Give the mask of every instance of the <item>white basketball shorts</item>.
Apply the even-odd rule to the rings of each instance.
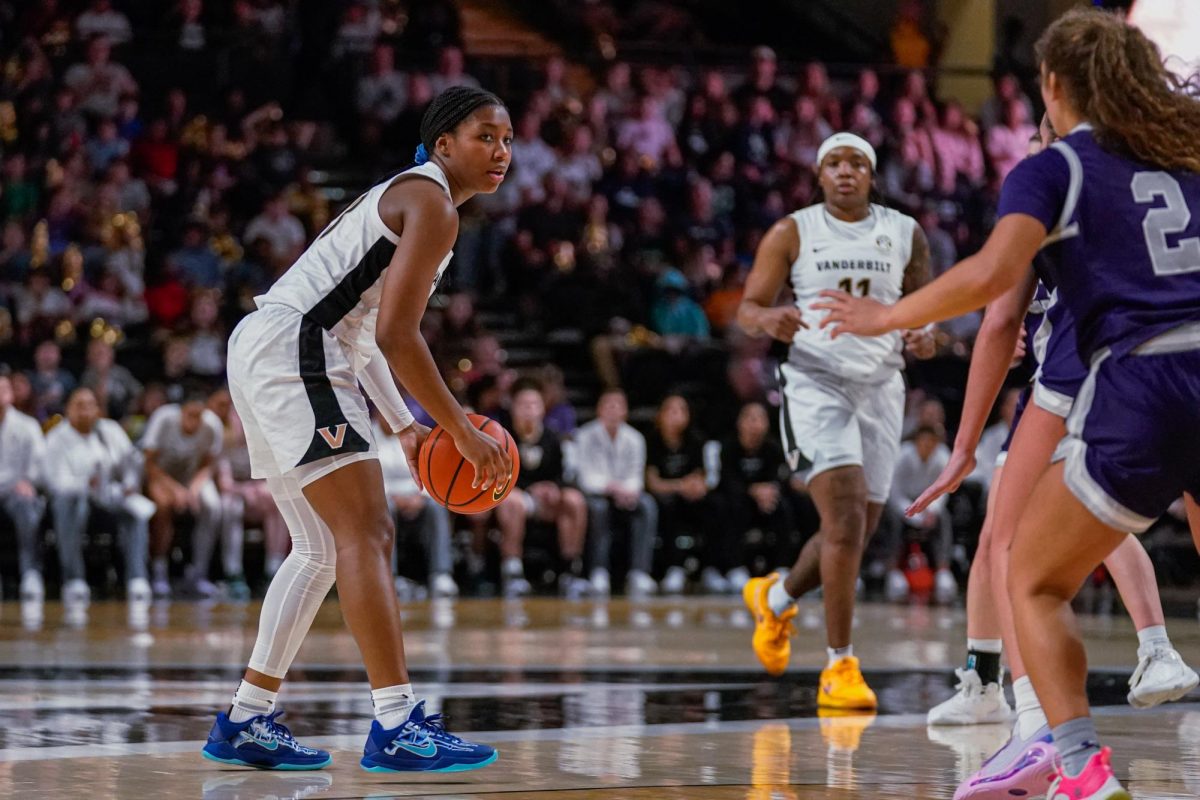
[[[314,321],[289,306],[268,303],[243,319],[231,334],[228,347],[228,377],[231,397],[245,430],[253,478],[292,476],[303,486],[349,463],[377,457],[367,405],[342,343]]]
[[[888,497],[899,452],[904,414],[905,384],[899,371],[881,382],[868,384],[849,381],[819,372],[801,370],[789,363],[783,363],[779,370],[781,397],[781,432],[784,450],[793,469],[804,473],[807,480],[833,468],[856,465],[864,469],[869,502],[884,503]]]

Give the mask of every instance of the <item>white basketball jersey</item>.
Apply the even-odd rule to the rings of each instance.
[[[872,204],[867,218],[854,224],[832,218],[822,203],[796,211],[791,215],[798,228],[801,250],[791,268],[790,283],[796,303],[809,327],[799,329],[793,341],[788,360],[799,368],[822,371],[845,379],[863,382],[876,382],[886,379],[903,365],[901,336],[898,331],[873,338],[846,334],[832,340],[829,329],[820,329],[819,324],[826,314],[810,309],[823,289],[843,290],[857,297],[868,296],[882,303],[893,304],[902,296],[904,274],[910,258],[915,220],[892,209]]]
[[[413,178],[432,179],[450,195],[448,182],[440,167],[432,161],[407,170],[375,186],[359,197],[325,228],[287,271],[265,294],[255,298],[257,306],[274,303],[290,307],[311,318],[349,347],[363,362],[353,366],[359,370],[376,350],[375,329],[384,276],[400,238],[384,222],[379,213],[379,202],[385,191],[400,180]],[[452,257],[451,250],[439,266],[430,290],[431,295]]]

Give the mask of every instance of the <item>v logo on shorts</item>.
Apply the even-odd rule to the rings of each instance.
[[[335,426],[329,426],[317,429],[317,432],[331,449],[339,449],[344,445],[347,423],[342,423]]]

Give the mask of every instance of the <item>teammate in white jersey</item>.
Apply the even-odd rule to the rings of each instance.
[[[776,573],[747,582],[743,595],[757,622],[752,645],[761,662],[771,674],[783,673],[789,658],[795,598],[821,585],[826,615],[828,662],[821,676],[818,703],[823,708],[876,708],[876,696],[864,681],[850,641],[856,583],[866,539],[877,526],[888,495],[900,444],[905,391],[902,375],[904,342],[919,358],[933,355],[933,338],[929,329],[874,337],[830,337],[807,310],[824,289],[838,289],[890,303],[930,281],[930,257],[926,236],[912,218],[869,200],[877,160],[871,144],[850,133],[836,133],[819,147],[817,165],[824,202],[798,211],[774,224],[760,245],[738,314],[739,323],[749,334],[767,334],[791,345],[789,359],[780,368],[782,440],[792,468],[807,471],[808,486],[821,517],[821,530],[806,544],[786,578]],[[786,282],[791,288],[795,304],[777,306],[775,301]]]
[[[493,763],[497,752],[446,733],[438,715],[426,715],[411,686],[404,653],[399,606],[392,585],[393,528],[361,383],[403,446],[415,477],[417,452],[430,430],[412,419],[396,387],[392,372],[453,438],[458,449],[475,468],[481,488],[509,481],[513,464],[497,442],[474,428],[444,383],[418,327],[428,299],[450,258],[459,223],[456,207],[478,193],[494,192],[504,178],[511,159],[512,130],[508,111],[497,96],[475,88],[451,87],[434,99],[422,120],[417,165],[370,189],[333,220],[232,333],[229,344],[230,393],[245,428],[253,476],[265,479],[289,529],[294,547],[267,589],[254,651],[229,713],[220,713],[202,753],[211,760],[268,769],[318,769],[330,763],[329,753],[300,745],[276,719],[274,705],[281,683],[329,588],[337,581],[341,610],[363,656],[376,715],[360,765],[371,771],[463,771]]]

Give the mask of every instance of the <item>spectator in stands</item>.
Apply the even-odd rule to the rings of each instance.
[[[977,127],[965,114],[961,105],[955,99],[944,103],[940,116],[939,123],[932,132],[932,139],[937,158],[937,187],[945,196],[953,196],[961,190],[976,190],[982,185],[984,177],[984,165]],[[1026,149],[1023,145],[1022,155]]]
[[[690,288],[687,279],[675,268],[667,268],[660,276],[656,284],[658,295],[651,310],[651,325],[656,332],[667,337],[681,337],[702,340],[709,339],[710,331],[708,321],[701,307],[688,294]]]
[[[578,489],[565,485],[565,469],[561,444],[558,436],[545,426],[546,406],[540,386],[532,380],[523,380],[514,386],[512,404],[512,430],[520,455],[521,468],[516,485],[495,512],[502,531],[508,528],[520,531],[519,541],[524,541],[527,522],[531,520],[553,524],[560,562],[559,575],[560,590],[567,597],[578,598],[586,591],[587,583],[583,578],[583,553],[588,511],[584,496]],[[502,588],[505,596],[517,596],[529,590],[520,554],[502,554]]]
[[[69,299],[59,288],[51,284],[51,277],[46,266],[30,270],[24,287],[17,288],[14,293],[15,314],[20,333],[20,338],[28,342],[36,342],[52,335],[57,322],[70,317],[73,310]]]
[[[290,535],[276,504],[263,480],[253,478],[244,428],[233,406],[228,388],[220,387],[209,396],[206,407],[221,421],[223,433],[220,453],[216,460],[213,472],[222,503],[221,537],[223,569],[227,596],[234,600],[247,600],[251,595],[245,574],[244,557],[245,526],[247,522],[261,526],[264,540],[264,570],[266,579],[272,578],[290,550]]]
[[[66,370],[61,367],[61,349],[57,343],[50,339],[39,343],[34,352],[34,369],[30,372],[29,377],[33,390],[38,417],[43,420],[62,412],[67,398],[76,385],[75,378]]]
[[[193,218],[188,221],[184,229],[181,246],[168,256],[172,266],[178,273],[188,287],[214,289],[222,286],[223,278],[221,260],[211,247],[208,236],[208,227],[203,220]]]
[[[78,388],[71,393],[67,403],[65,420],[57,424],[46,437],[43,485],[49,497],[63,583],[62,598],[67,606],[86,607],[90,598],[83,555],[83,538],[90,522],[99,519],[116,530],[125,573],[127,599],[132,603],[148,603],[152,596],[147,577],[148,523],[154,505],[139,492],[141,481],[141,461],[131,441],[119,424],[102,416],[95,394],[89,388]]]
[[[126,415],[136,397],[142,390],[142,385],[127,368],[115,363],[115,353],[112,344],[102,336],[90,340],[87,346],[86,367],[81,377],[80,385],[91,390],[100,406],[102,415],[111,419],[121,419]]]
[[[132,39],[132,30],[128,18],[121,12],[113,8],[111,0],[92,0],[91,6],[76,18],[75,27],[77,38],[81,41],[87,41],[97,36],[104,36],[114,45],[124,44]]]
[[[755,98],[765,98],[774,109],[781,111],[786,108],[790,101],[790,94],[785,87],[781,86],[778,77],[778,66],[775,51],[768,46],[762,45],[752,49],[748,76],[744,83],[733,92],[732,98],[740,110],[748,110]]]
[[[580,428],[576,436],[576,446],[579,453],[578,484],[585,494],[589,512],[588,538],[591,566],[590,581],[594,595],[607,596],[610,591],[611,552],[615,526],[627,522],[629,531],[630,570],[627,575],[626,590],[631,596],[643,596],[655,593],[657,585],[650,575],[657,527],[657,508],[652,497],[645,490],[646,443],[643,436],[627,424],[628,404],[624,391],[609,388],[599,397],[596,419]]]
[[[397,533],[394,559],[399,559],[414,531],[427,560],[428,591],[432,597],[456,597],[460,589],[452,576],[453,564],[451,546],[451,521],[449,512],[419,488],[412,474],[412,470],[398,438],[389,434],[381,424],[378,416],[374,415],[373,420],[380,464],[383,474],[389,507],[395,520]],[[413,599],[409,579],[397,577],[397,593],[404,599]]]
[[[603,175],[603,166],[599,157],[594,150],[594,137],[591,128],[585,125],[579,125],[570,133],[568,150],[560,162],[557,173],[567,185],[570,200],[573,204],[582,205],[587,204],[604,195],[593,195],[593,186]]]
[[[360,79],[357,86],[356,103],[357,110],[367,121],[385,128],[394,122],[407,105],[407,77],[395,68],[395,52],[391,44],[381,43],[375,45],[371,59],[371,71]]]
[[[661,543],[661,561],[666,570],[659,587],[664,594],[675,595],[683,592],[689,575],[685,565],[687,550],[679,545],[684,538],[710,547],[719,530],[712,523],[712,509],[707,501],[708,489],[705,477],[702,440],[691,425],[690,407],[683,394],[669,393],[660,403],[653,431],[647,441],[646,487],[653,497],[659,510],[659,536]],[[728,587],[724,577],[711,566],[706,564],[703,574],[704,589],[710,592],[724,592]],[[693,555],[699,554],[700,548],[693,546]]]
[[[65,73],[64,84],[78,97],[80,110],[102,117],[111,117],[116,114],[120,97],[124,94],[138,92],[138,86],[129,72],[124,66],[111,60],[111,42],[105,35],[97,35],[89,39],[86,54],[86,62],[73,65]]]
[[[93,173],[103,173],[115,160],[127,157],[129,150],[129,142],[119,137],[117,125],[113,119],[105,118],[95,122],[93,134],[84,145],[88,162]]]
[[[180,402],[161,406],[150,416],[141,444],[145,459],[146,494],[155,502],[156,510],[150,522],[151,540],[150,546],[153,594],[159,597],[169,596],[168,559],[173,542],[177,515],[187,515],[193,518],[191,561],[185,572],[185,593],[203,597],[213,597],[217,588],[208,578],[209,565],[222,520],[222,503],[214,478],[216,460],[220,453],[224,434],[220,419],[206,407],[207,394],[196,388],[190,388]]]
[[[546,428],[562,440],[572,437],[577,427],[575,408],[568,400],[563,371],[556,364],[546,364],[539,371],[537,377],[541,387],[546,412],[544,422]]]
[[[675,133],[664,116],[660,103],[651,95],[643,95],[639,100],[637,106],[637,116],[626,119],[618,124],[616,143],[621,150],[630,152],[639,158],[647,159],[653,164],[658,164],[664,160],[667,150],[675,144]]]
[[[464,71],[464,57],[463,52],[459,47],[451,45],[444,47],[438,51],[436,71],[428,77],[432,96],[436,96],[446,89],[453,86],[464,86],[479,88],[480,84],[476,78]]]
[[[604,85],[596,92],[595,97],[607,110],[608,117],[615,119],[621,118],[632,112],[636,99],[636,94],[632,86],[632,73],[629,63],[622,61],[615,61],[608,66],[604,80]]]
[[[816,162],[816,155],[819,145],[833,133],[832,127],[821,116],[815,99],[801,94],[795,101],[791,118],[778,128],[776,138],[776,155],[798,166],[808,168]]]
[[[1031,100],[1021,91],[1019,80],[1010,72],[1001,72],[994,77],[994,91],[992,96],[985,100],[979,112],[980,127],[985,131],[989,131],[994,127],[1003,123],[1008,103],[1013,100],[1018,100],[1025,108],[1027,120],[1033,120],[1034,110]]]
[[[526,111],[518,120],[515,138],[512,145],[514,162],[521,164],[514,172],[514,180],[525,204],[540,203],[544,198],[543,182],[547,174],[554,170],[558,164],[558,156],[541,136],[542,118],[534,112]]]
[[[1030,139],[1038,134],[1037,128],[1029,121],[1025,104],[1018,98],[1012,98],[1005,104],[1002,124],[993,125],[987,132],[987,152],[992,163],[995,176],[994,190],[998,192],[1000,186],[1009,173],[1028,153]]]
[[[948,506],[949,496],[944,494],[915,517],[907,517],[904,512],[920,494],[933,483],[949,461],[950,451],[945,444],[943,430],[924,424],[916,430],[913,438],[902,445],[893,480],[888,505],[893,525],[899,527],[901,534],[908,529],[916,530],[927,540],[935,567],[935,597],[939,603],[952,603],[957,596],[959,586],[949,568],[952,554],[953,530]],[[887,595],[890,600],[898,600],[907,595],[908,584],[899,568],[903,548],[898,545],[895,550],[895,559],[887,580]]]
[[[41,191],[36,181],[29,177],[27,160],[23,153],[17,152],[8,156],[4,162],[3,184],[5,191],[0,197],[0,218],[20,221],[33,214],[38,207]]]
[[[210,379],[218,378],[223,375],[225,370],[227,333],[222,326],[219,314],[219,291],[198,291],[193,294],[187,336],[189,353],[188,358],[189,372]]]
[[[44,587],[41,572],[42,541],[40,535],[41,522],[45,511],[45,502],[38,494],[36,485],[42,473],[42,462],[45,454],[43,433],[38,422],[15,408],[12,382],[6,367],[0,366],[0,513],[15,530],[18,558],[18,567],[21,578],[20,592],[22,600],[40,602],[44,597]]]
[[[299,255],[307,241],[307,236],[302,223],[288,211],[286,199],[283,195],[275,195],[267,200],[261,213],[250,221],[243,236],[249,241],[261,237],[267,239],[271,244],[271,253],[275,264],[279,272],[292,264]]]
[[[720,457],[720,480],[716,492],[721,511],[721,535],[712,550],[714,566],[725,575],[731,589],[739,591],[749,578],[748,535],[753,529],[771,537],[761,542],[768,567],[789,562],[794,558],[789,538],[792,533],[791,512],[783,497],[783,482],[787,472],[783,452],[778,442],[768,437],[770,427],[766,408],[761,402],[751,402],[742,406],[737,418],[736,435],[722,443]]]

